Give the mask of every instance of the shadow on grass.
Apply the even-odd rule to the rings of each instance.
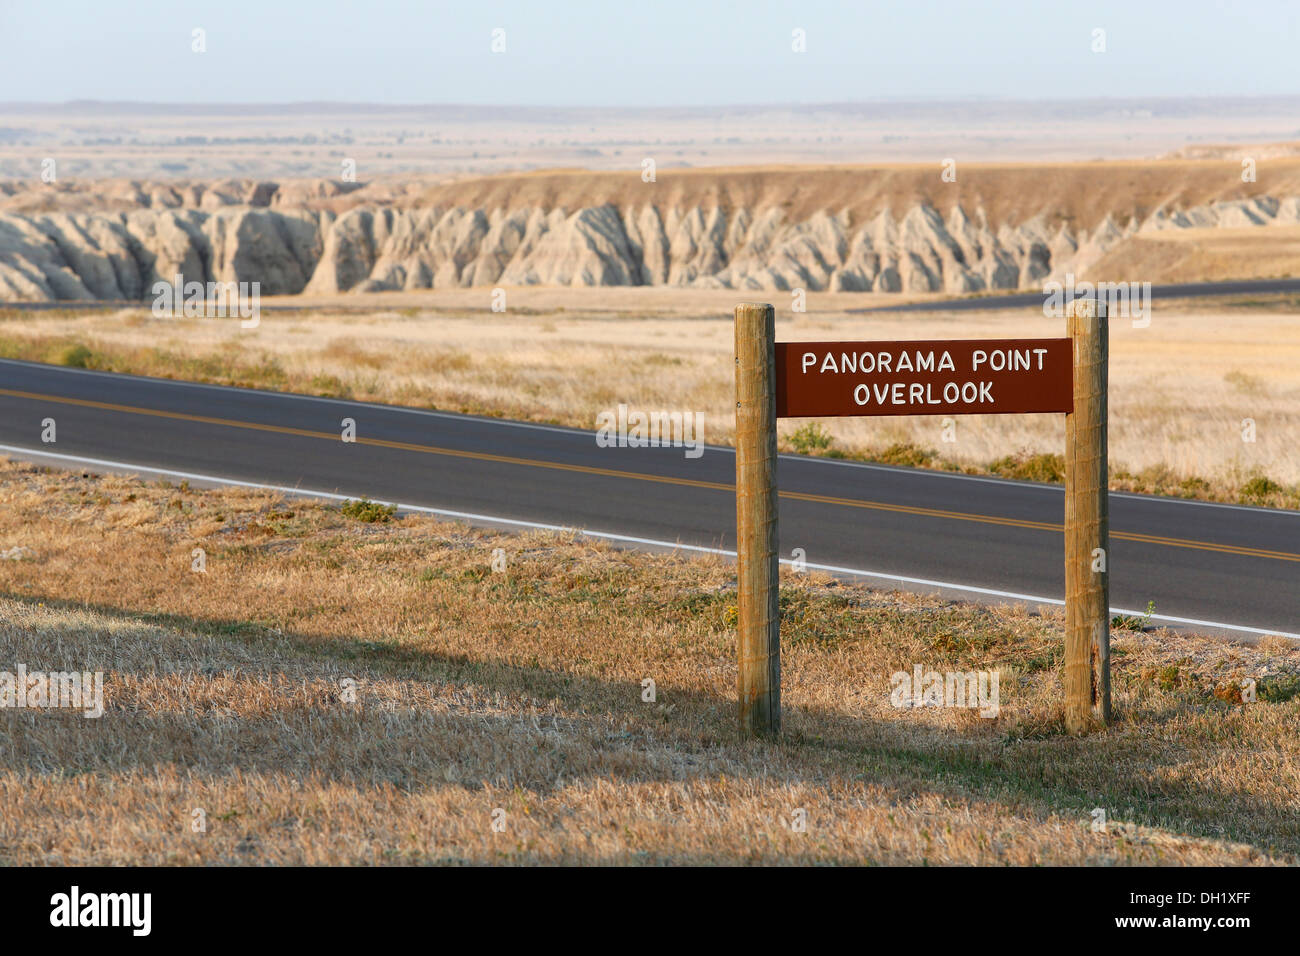
[[[256,645],[273,640],[294,650],[285,663],[312,663],[336,675],[476,686],[489,693],[560,702],[555,738],[548,738],[566,782],[612,777],[627,782],[679,781],[718,774],[742,768],[753,779],[816,783],[831,776],[863,780],[892,790],[894,800],[920,794],[1004,804],[1011,813],[1076,817],[1085,825],[1094,807],[1105,807],[1108,817],[1194,836],[1251,844],[1273,853],[1300,854],[1300,818],[1292,806],[1225,783],[1209,788],[1195,780],[1189,756],[1212,741],[1170,738],[1170,724],[1187,711],[1175,701],[1143,711],[1143,725],[1124,718],[1109,732],[1077,740],[1046,728],[1032,737],[982,726],[961,731],[902,721],[866,720],[823,708],[786,707],[784,737],[777,743],[741,741],[734,728],[735,698],[700,690],[659,686],[660,700],[675,705],[669,714],[641,702],[639,685],[547,668],[435,653],[412,646],[300,631],[281,634],[249,621],[130,611],[115,607],[8,593],[2,596],[19,603],[95,613],[138,625],[150,625]],[[345,755],[289,753],[275,733],[281,715],[240,719],[237,733],[245,742],[235,750],[205,745],[214,732],[230,737],[231,727],[204,726],[203,713],[133,714],[152,730],[142,740],[170,740],[177,756],[169,758],[153,746],[128,742],[115,767],[94,761],[60,768],[65,773],[90,773],[167,764],[202,770],[313,774],[332,780],[391,784],[403,789],[456,785],[473,788],[502,783],[549,794],[557,780],[512,763],[506,747],[483,756],[484,733],[510,735],[523,727],[520,717],[452,711],[423,722],[368,709],[361,716],[323,701],[312,705],[323,735],[332,728],[352,739],[354,748]],[[49,771],[49,757],[34,759],[18,746],[4,748],[0,768]],[[433,768],[475,760],[491,771],[478,780],[446,778]],[[668,746],[682,763],[627,758],[629,753],[645,755],[648,745]],[[282,675],[273,660],[261,667],[240,663],[240,674],[270,679]],[[80,733],[112,733],[111,720],[86,722]],[[552,718],[541,713],[542,737]]]

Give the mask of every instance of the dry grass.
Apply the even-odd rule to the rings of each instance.
[[[57,711],[0,711],[0,863],[604,863],[1175,864],[1295,863],[1300,852],[1300,698],[1294,697],[1300,649],[1278,640],[1255,649],[1166,633],[1117,633],[1115,685],[1119,722],[1111,732],[1076,740],[1061,735],[1058,619],[850,586],[808,575],[783,581],[786,731],[780,744],[741,743],[734,734],[733,575],[721,562],[620,552],[586,540],[539,534],[512,536],[411,517],[367,525],[330,506],[238,490],[204,492],[0,462],[0,552],[19,555],[0,562],[0,668],[105,670],[107,714],[99,721]],[[994,721],[951,709],[894,710],[889,704],[889,674],[917,663],[940,670],[999,669],[1003,711]],[[1259,680],[1259,702],[1233,703],[1231,691],[1244,676]],[[1090,810],[1107,808],[1109,831],[1092,833]],[[505,573],[488,570],[496,547],[508,556]],[[193,550],[207,552],[206,574],[191,572]],[[191,832],[193,809],[206,811],[207,832]],[[642,679],[657,682],[656,702],[642,702]],[[357,681],[356,704],[342,700],[345,679]],[[505,831],[491,829],[495,809],[505,810]],[[807,833],[789,825],[805,809]]]
[[[1233,228],[1172,229],[1134,235],[1109,251],[1089,272],[1089,278],[1104,277],[1113,281],[1127,281],[1137,278],[1168,283],[1205,281],[1217,277],[1231,277],[1235,279],[1293,277],[1300,252],[1300,226],[1275,226],[1265,227]]]
[[[95,315],[0,313],[0,354],[122,371],[428,407],[593,428],[598,412],[619,405],[704,412],[706,440],[723,444],[732,441],[732,326],[728,314],[734,291],[598,290],[511,290],[508,314],[491,313],[484,289],[401,296],[402,310],[354,314],[321,307],[297,314],[263,314],[261,328],[247,333],[226,320],[156,320],[142,309]],[[1118,319],[1112,326],[1110,446],[1114,488],[1298,508],[1300,499],[1300,325],[1285,310],[1159,306],[1148,329]],[[963,416],[949,444],[938,416],[825,421],[834,455],[1051,479],[1051,463],[1038,458],[1063,452],[1064,427],[1060,416]],[[1060,336],[1063,323],[1032,310],[957,315],[901,314],[850,315],[834,295],[811,297],[807,314],[778,313],[778,335],[789,340]],[[1243,442],[1243,420],[1255,421],[1255,442]],[[787,440],[804,422],[788,421],[781,427]]]

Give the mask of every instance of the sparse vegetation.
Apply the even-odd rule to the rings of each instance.
[[[1300,695],[1300,675],[1292,674],[1284,674],[1266,677],[1259,682],[1257,692],[1260,699],[1270,703],[1284,703],[1290,701]]]
[[[341,513],[346,516],[366,523],[385,522],[391,521],[396,512],[396,506],[377,503],[364,497],[360,499],[346,501],[340,508]]]
[[[1112,618],[1111,627],[1115,629],[1138,631],[1145,631],[1149,625],[1155,610],[1154,601],[1149,601],[1145,612],[1142,616],[1126,615],[1117,615]]]
[[[992,473],[1003,477],[1024,480],[1053,483],[1064,482],[1064,455],[1052,453],[1033,454],[1026,452],[1022,452],[995,460],[988,467]]]
[[[1237,369],[1233,369],[1224,374],[1224,381],[1241,393],[1252,396],[1260,396],[1266,394],[1267,390],[1263,382],[1257,377]]]
[[[1269,497],[1280,493],[1285,490],[1281,485],[1261,475],[1253,478],[1242,486],[1241,491],[1242,498],[1253,503],[1265,503]]]
[[[895,442],[887,447],[882,451],[870,457],[882,463],[908,467],[934,467],[938,455],[933,451],[924,450],[910,443],[904,442]]]
[[[66,367],[83,368],[91,367],[94,354],[89,348],[80,344],[72,344],[58,350],[55,363]]]
[[[810,422],[801,426],[788,436],[787,442],[792,450],[798,454],[809,455],[823,453],[831,449],[833,442],[831,435],[820,422]]]

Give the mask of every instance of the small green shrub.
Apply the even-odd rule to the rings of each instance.
[[[1242,498],[1249,501],[1263,501],[1272,495],[1284,491],[1283,486],[1262,475],[1254,478],[1244,484],[1240,490]]]
[[[990,471],[1002,477],[1051,483],[1058,483],[1064,481],[1064,458],[1061,454],[1044,453],[1035,455],[1023,455],[1006,456],[991,463],[989,467]]]
[[[1187,684],[1187,677],[1175,663],[1155,670],[1154,682],[1164,691],[1171,691]]]
[[[894,443],[882,452],[875,456],[876,460],[886,464],[910,467],[923,467],[931,464],[935,456],[935,452],[925,450],[909,443]]]
[[[1145,614],[1141,616],[1125,615],[1115,615],[1111,621],[1111,628],[1116,629],[1138,631],[1145,631],[1155,610],[1154,601],[1149,601]]]
[[[831,447],[833,440],[828,431],[818,422],[809,422],[796,430],[789,436],[788,441],[795,452],[800,454],[809,455],[827,451]]]
[[[354,397],[351,387],[337,376],[324,374],[317,374],[312,377],[308,385],[309,390],[313,394],[331,398],[350,399]]]
[[[368,523],[379,522],[387,522],[391,520],[396,511],[396,505],[384,505],[364,498],[346,501],[340,508],[343,515]]]
[[[1300,676],[1288,675],[1281,675],[1273,677],[1267,677],[1260,681],[1257,687],[1258,698],[1271,703],[1283,703],[1300,694]]]
[[[92,350],[81,344],[74,344],[62,349],[55,358],[55,363],[66,367],[79,368],[89,368],[94,356]]]

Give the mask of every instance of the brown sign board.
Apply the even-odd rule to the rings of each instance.
[[[1067,338],[926,341],[852,342],[776,342],[776,417],[804,417],[991,414],[1050,412],[1070,413],[1073,406],[1073,361],[1071,340]]]

